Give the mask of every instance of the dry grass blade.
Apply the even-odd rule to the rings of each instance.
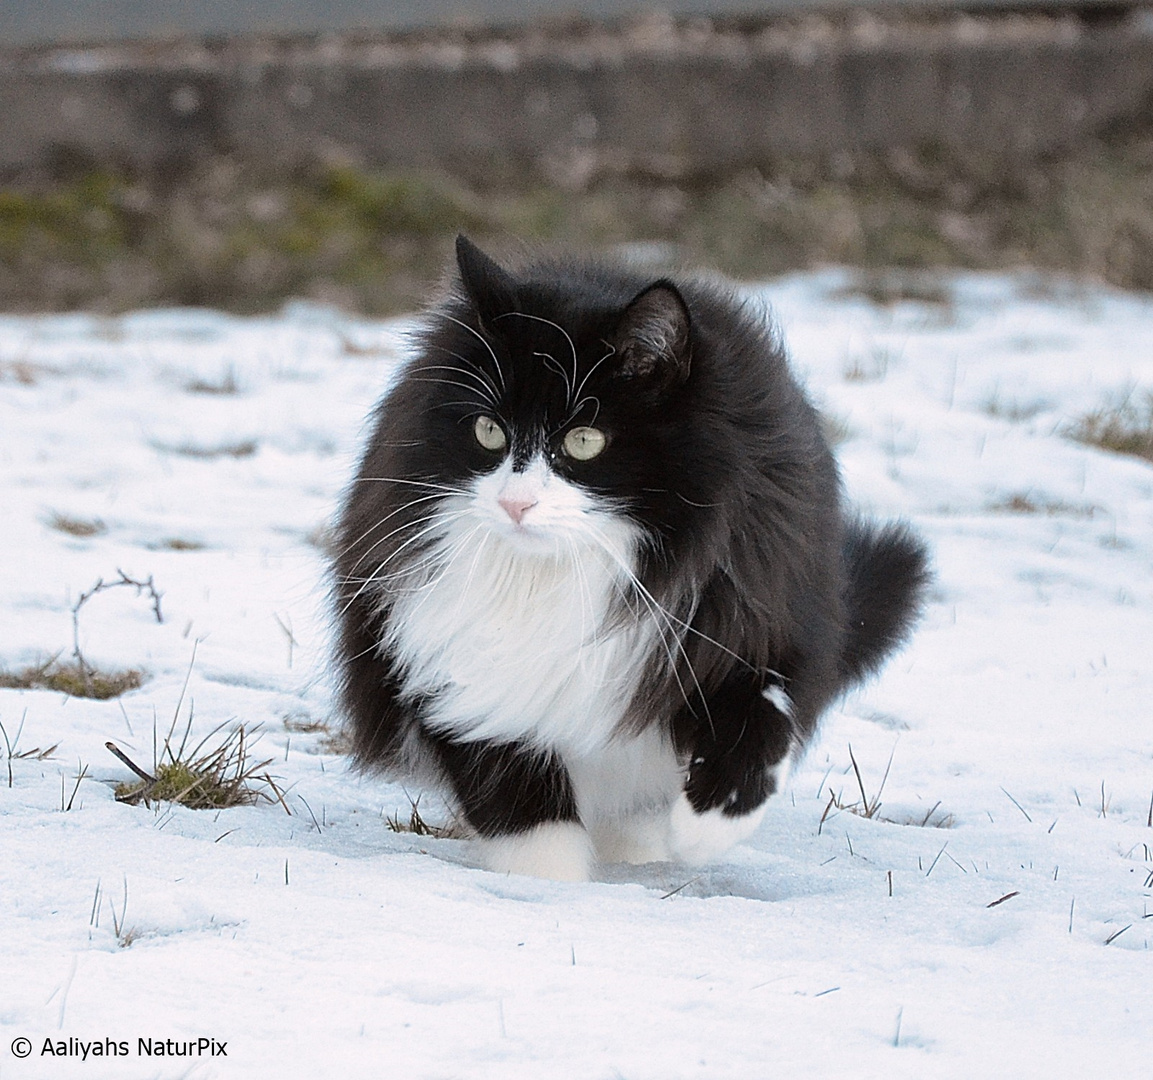
[[[1018,890],[1014,890],[987,904],[986,907],[991,908],[995,907],[1021,894]]]
[[[865,790],[860,770],[852,750],[851,743],[848,748],[851,763],[858,785],[859,790],[861,794],[861,802],[860,804],[862,816],[871,817],[869,806],[869,800]]]
[[[681,885],[667,892],[660,897],[661,900],[666,900],[676,895],[700,879],[703,875],[698,874]]]
[[[821,818],[822,826],[833,807],[840,811],[845,811],[867,819],[874,819],[881,806],[881,798],[891,767],[895,753],[895,744],[892,750],[878,789],[874,797],[870,800],[865,787],[861,772],[850,743],[848,748],[851,764],[860,794],[860,801],[849,804],[844,802],[843,797],[829,789],[830,799]]]
[[[61,775],[61,812],[68,812],[72,810],[75,800],[80,788],[81,783],[88,778],[88,766],[78,761],[78,772],[75,778],[75,783],[70,796],[65,800],[65,778],[63,772]]]
[[[1028,822],[1032,823],[1032,818],[1020,803],[1002,786],[1000,789],[1006,796],[1013,803],[1026,819]]]
[[[1131,928],[1132,924],[1129,924],[1113,933],[1105,940],[1104,944],[1109,945],[1115,940]]]
[[[47,748],[36,747],[25,751],[18,751],[17,747],[22,733],[27,713],[26,709],[21,720],[14,739],[10,739],[7,730],[0,721],[0,734],[3,738],[6,752],[7,782],[9,788],[13,787],[13,779],[12,760],[31,760],[42,761],[50,758],[60,745],[56,742]]]

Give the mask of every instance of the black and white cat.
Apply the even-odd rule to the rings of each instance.
[[[487,868],[561,879],[586,880],[596,861],[711,860],[751,833],[831,700],[877,666],[910,629],[927,576],[925,549],[903,526],[871,527],[845,514],[835,465],[814,411],[787,368],[781,345],[761,318],[720,287],[690,279],[653,281],[612,262],[535,261],[510,273],[461,236],[452,294],[426,315],[413,357],[377,410],[375,428],[339,520],[335,566],[342,698],[360,766],[439,782],[477,839]]]

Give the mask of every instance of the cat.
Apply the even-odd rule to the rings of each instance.
[[[871,525],[843,508],[838,473],[817,414],[788,368],[782,345],[763,317],[720,285],[690,277],[651,279],[622,263],[544,257],[507,270],[461,235],[452,285],[421,322],[413,355],[375,412],[375,425],[336,526],[334,567],[340,695],[359,767],[438,784],[479,846],[479,862],[490,870],[586,881],[599,861],[708,863],[751,834],[832,700],[872,671],[909,633],[929,575],[924,545],[904,524]]]

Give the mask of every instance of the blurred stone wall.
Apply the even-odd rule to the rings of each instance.
[[[872,16],[770,20],[759,25],[649,18],[613,27],[587,23],[494,33],[442,31],[422,34],[337,36],[291,40],[246,38],[10,49],[0,53],[0,177],[8,178],[67,160],[149,172],[177,169],[202,156],[223,154],[284,170],[321,159],[374,167],[442,170],[478,184],[533,176],[576,188],[603,175],[643,175],[685,181],[792,158],[917,145],[978,159],[1033,158],[1109,131],[1148,125],[1153,117],[1153,9],[1134,8],[1092,18],[1069,15],[945,15],[927,20]]]

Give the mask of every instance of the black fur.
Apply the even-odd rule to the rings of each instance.
[[[873,527],[845,514],[836,466],[812,406],[788,370],[782,346],[761,315],[716,285],[689,278],[657,281],[611,262],[538,261],[506,271],[462,238],[458,245],[458,274],[450,295],[424,319],[414,358],[377,410],[374,430],[338,523],[336,564],[341,692],[361,767],[396,771],[431,762],[451,789],[465,817],[482,836],[521,831],[541,822],[576,820],[576,810],[564,764],[545,747],[455,742],[422,726],[422,700],[402,697],[404,675],[379,644],[391,604],[389,574],[421,556],[419,525],[437,498],[429,484],[460,484],[500,461],[470,434],[476,415],[494,411],[478,388],[485,382],[501,389],[500,416],[508,421],[514,463],[544,449],[557,472],[603,497],[645,530],[638,576],[648,594],[668,613],[665,638],[680,637],[670,650],[656,649],[624,722],[633,731],[661,724],[671,733],[684,765],[684,790],[698,812],[721,806],[725,814],[747,814],[773,793],[769,767],[810,739],[820,715],[834,698],[877,667],[910,630],[927,577],[925,549],[904,525]],[[594,422],[609,438],[608,450],[588,462],[572,462],[556,449],[565,427]],[[575,345],[575,359],[560,351],[556,329],[540,319],[564,327]],[[788,716],[763,694],[775,685],[788,693]],[[622,606],[622,619],[653,610],[640,601]],[[479,374],[477,378],[442,373],[446,362]],[[565,372],[541,359],[546,352]]]

